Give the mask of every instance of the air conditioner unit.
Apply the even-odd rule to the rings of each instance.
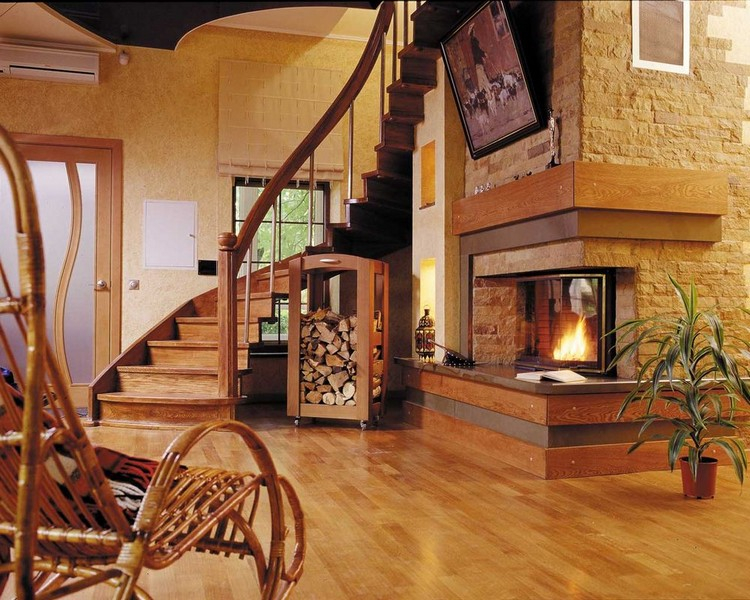
[[[0,77],[7,77],[73,83],[82,83],[97,84],[99,79],[99,53],[90,52],[38,47],[13,44],[0,43]]]

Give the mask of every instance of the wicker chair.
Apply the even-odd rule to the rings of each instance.
[[[92,445],[78,417],[46,339],[43,251],[36,206],[28,170],[9,135],[0,127],[0,160],[10,180],[15,216],[0,213],[0,224],[16,225],[18,256],[0,263],[0,366],[5,367],[0,385],[0,594],[13,574],[18,598],[60,597],[99,584],[109,584],[115,598],[150,598],[136,582],[143,568],[160,569],[170,565],[189,550],[252,558],[262,599],[286,598],[301,576],[305,546],[302,510],[293,488],[276,470],[267,449],[250,427],[235,421],[215,421],[188,429],[176,438],[158,462],[124,457],[129,466],[135,465],[143,481],[142,497],[135,507],[126,505],[103,457],[123,457]],[[183,457],[204,437],[218,429],[232,432],[241,438],[255,461],[257,473],[183,466]],[[294,522],[294,544],[285,548],[285,516]],[[8,273],[17,271],[20,287],[13,288]]]

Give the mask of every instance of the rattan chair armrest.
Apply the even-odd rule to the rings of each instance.
[[[213,431],[228,431],[238,434],[252,452],[259,469],[265,480],[266,485],[271,485],[277,498],[277,502],[281,507],[281,495],[279,479],[272,459],[264,443],[250,427],[238,421],[226,420],[215,420],[190,427],[177,436],[165,451],[145,495],[141,508],[134,524],[134,532],[149,532],[156,526],[171,486],[176,477],[184,459],[192,448]]]

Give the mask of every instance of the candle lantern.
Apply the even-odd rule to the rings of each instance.
[[[424,307],[424,314],[420,319],[417,327],[415,331],[415,346],[416,352],[421,361],[426,362],[432,362],[435,351],[435,335],[434,320],[429,313],[429,307]]]

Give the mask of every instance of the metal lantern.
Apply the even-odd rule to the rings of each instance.
[[[417,327],[415,331],[415,346],[416,352],[421,361],[428,362],[432,362],[435,354],[435,335],[434,320],[429,314],[429,307],[424,307],[424,314],[420,319]]]

